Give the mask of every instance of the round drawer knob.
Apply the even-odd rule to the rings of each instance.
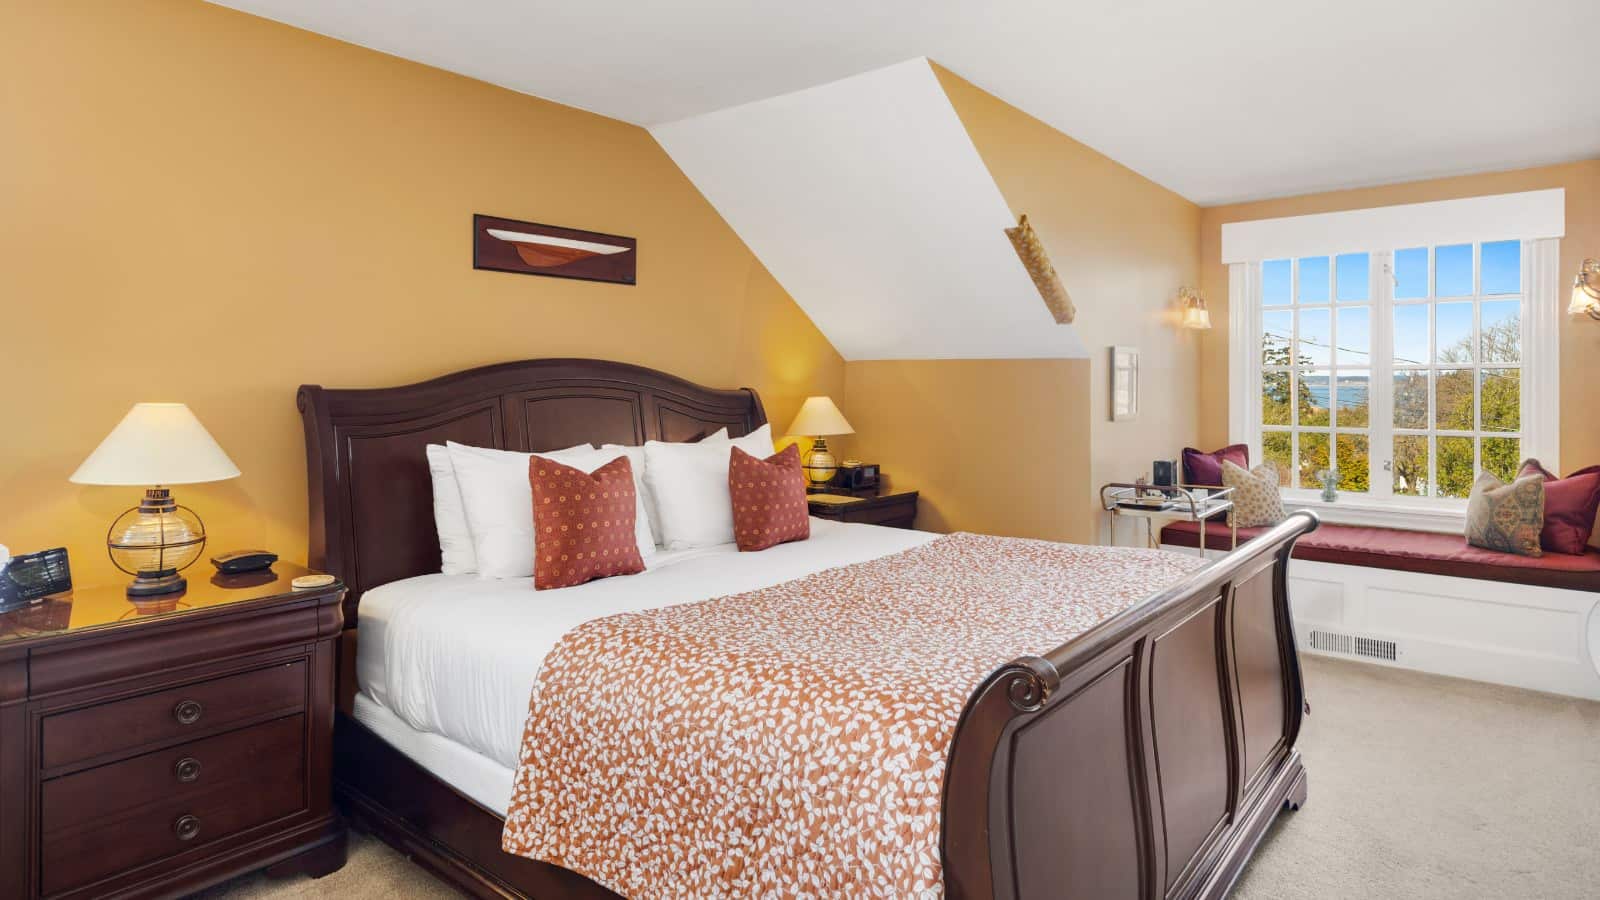
[[[173,713],[177,722],[184,725],[193,725],[201,719],[203,712],[202,704],[194,700],[184,700],[174,707]]]
[[[177,819],[174,825],[174,831],[179,841],[190,841],[200,834],[201,824],[199,819],[191,815],[184,815]]]
[[[182,783],[192,783],[198,779],[201,769],[201,763],[193,757],[185,757],[177,762],[175,766],[175,774],[178,781]]]

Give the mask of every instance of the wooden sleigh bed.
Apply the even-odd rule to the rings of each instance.
[[[952,745],[943,794],[942,861],[946,895],[955,898],[1179,898],[1224,896],[1281,808],[1298,808],[1306,797],[1306,776],[1295,744],[1305,707],[1286,589],[1286,565],[1295,540],[1318,526],[1314,516],[1301,512],[1231,555],[1041,656],[994,660],[995,671],[968,700]],[[754,391],[710,389],[660,372],[614,362],[557,358],[495,365],[395,389],[338,390],[306,385],[298,391],[308,451],[311,566],[340,576],[347,585],[335,759],[335,794],[349,817],[456,887],[477,897],[581,898],[617,896],[574,872],[501,852],[501,816],[462,795],[350,717],[362,593],[379,585],[438,570],[440,561],[424,445],[448,441],[532,452],[587,442],[687,441],[725,426],[737,437],[767,421]]]

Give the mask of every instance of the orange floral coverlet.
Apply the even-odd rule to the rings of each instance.
[[[589,621],[565,635],[546,659],[535,683],[503,839],[504,850],[576,871],[633,900],[728,897],[938,897],[943,895],[940,850],[943,774],[955,727],[967,698],[993,670],[1021,655],[1043,653],[1184,578],[1201,560],[1164,552],[956,534],[892,556],[830,570],[741,595]]]

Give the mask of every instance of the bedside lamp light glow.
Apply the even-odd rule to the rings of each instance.
[[[136,577],[127,589],[130,596],[149,596],[185,590],[187,581],[177,573],[198,559],[206,541],[203,523],[193,511],[176,504],[166,486],[227,480],[242,473],[185,404],[177,403],[137,403],[69,478],[70,482],[89,485],[149,486],[142,502],[113,521],[107,539],[109,557],[118,568]]]
[[[853,434],[854,430],[830,398],[825,396],[813,396],[807,398],[787,431],[787,434],[814,437],[814,444],[802,463],[812,486],[823,486],[833,478],[837,470],[837,461],[830,452],[825,439],[829,435]]]

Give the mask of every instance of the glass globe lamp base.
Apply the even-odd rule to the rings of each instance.
[[[187,580],[174,569],[155,571],[140,571],[128,586],[126,592],[128,597],[140,597],[157,596],[182,592],[187,588]]]
[[[806,477],[812,488],[820,488],[829,485],[837,472],[837,461],[829,450],[825,438],[818,436],[815,440],[812,449],[805,455],[802,465]]]

